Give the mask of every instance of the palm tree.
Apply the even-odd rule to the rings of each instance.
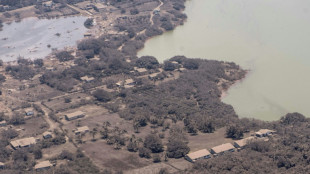
[[[89,132],[91,133],[93,138],[92,137],[92,141],[93,141],[97,140],[95,138],[95,136],[98,132],[97,128],[92,128],[94,129]]]

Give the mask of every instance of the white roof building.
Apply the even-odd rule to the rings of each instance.
[[[216,146],[211,149],[211,153],[214,154],[219,154],[230,151],[231,152],[233,152],[235,147],[230,143],[225,143],[227,144],[221,144],[223,145]]]
[[[38,162],[40,163],[36,164],[34,168],[36,168],[34,169],[38,171],[39,170],[43,170],[48,169],[53,166],[50,162],[51,161],[41,161],[43,162]]]
[[[11,146],[15,149],[24,147],[28,147],[34,144],[36,144],[36,139],[33,137],[28,137],[30,138],[26,138],[15,140],[10,142]]]
[[[196,160],[203,159],[211,158],[211,154],[208,150],[204,149],[201,150],[187,154],[185,158],[189,161],[191,162],[195,162]]]

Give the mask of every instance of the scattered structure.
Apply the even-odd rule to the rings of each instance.
[[[272,135],[274,132],[275,134],[275,131],[267,129],[261,129],[257,132],[255,132],[255,135],[258,137],[264,137]]]
[[[46,1],[48,2],[44,2],[43,5],[43,6],[48,7],[52,7],[53,6],[53,2],[51,1]]]
[[[54,71],[56,69],[53,67],[46,67],[45,69],[49,71]]]
[[[36,171],[39,171],[48,169],[53,166],[50,162],[51,161],[41,161],[43,162],[39,162],[39,163],[34,166],[36,167],[34,167]]]
[[[246,138],[243,139],[239,140],[238,140],[234,142],[234,146],[237,148],[242,148],[246,145],[251,141],[254,140],[254,137],[250,137]]]
[[[134,67],[134,71],[135,70],[139,73],[143,73],[147,72],[147,69],[145,68],[140,68]]]
[[[177,65],[180,64],[176,61],[171,61],[172,64],[175,64]]]
[[[0,163],[0,169],[3,169],[5,166],[5,164],[1,162]]]
[[[32,108],[29,108],[25,109],[25,115],[28,116],[33,116],[34,114],[34,112]]]
[[[80,118],[83,118],[85,116],[84,112],[80,111],[78,111],[65,115],[66,120],[70,121],[73,120]]]
[[[85,34],[84,32],[84,37],[91,37],[93,35],[91,33],[87,32]]]
[[[183,72],[187,69],[182,67],[178,69],[178,71]]]
[[[76,135],[81,134],[83,134],[89,132],[89,130],[88,126],[84,126],[82,127],[78,127],[74,132]]]
[[[185,159],[191,162],[194,162],[200,159],[206,159],[211,158],[211,154],[208,150],[204,149],[201,150],[187,154],[185,157]]]
[[[47,131],[48,132],[44,132],[43,134],[43,138],[46,139],[52,138],[52,133]]]
[[[34,137],[28,137],[30,138],[25,138],[17,140],[11,141],[10,144],[15,150],[19,148],[27,147],[31,147],[29,146],[36,144],[36,141]]]
[[[91,82],[95,80],[95,78],[94,77],[84,76],[80,78],[82,79],[81,80],[85,81],[86,82]]]
[[[127,88],[131,87],[135,85],[135,81],[132,79],[127,79],[124,81],[120,81],[115,84],[120,87],[121,86],[125,86],[123,87]]]
[[[221,144],[223,145],[216,146],[211,149],[211,153],[217,155],[222,154],[226,152],[234,152],[234,147],[231,143],[227,143],[225,144]]]
[[[155,78],[158,74],[159,73],[155,73],[151,74],[148,76],[150,80],[154,80]]]
[[[8,123],[4,120],[0,122],[0,127],[8,125],[6,124]]]

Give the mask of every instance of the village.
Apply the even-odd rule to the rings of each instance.
[[[173,27],[181,24],[185,18],[181,13],[182,5],[179,1],[142,1],[132,6],[123,2],[103,3],[99,1],[86,1],[65,5],[51,1],[42,0],[39,7],[30,6],[9,11],[11,7],[0,7],[11,13],[16,11],[20,12],[22,18],[27,16],[31,10],[33,14],[35,9],[47,12],[41,13],[37,12],[36,16],[44,18],[80,14],[87,16],[92,20],[91,28],[84,36],[84,40],[79,42],[77,48],[69,47],[62,50],[55,50],[44,59],[34,60],[19,59],[15,61],[1,63],[0,129],[1,135],[0,152],[0,171],[19,170],[39,173],[44,171],[54,173],[75,170],[79,173],[124,173],[128,174],[145,173],[178,173],[186,171],[204,159],[210,161],[229,154],[242,153],[247,146],[256,142],[268,143],[277,137],[278,129],[274,129],[274,125],[256,120],[239,119],[231,107],[221,102],[220,97],[227,88],[245,76],[245,71],[233,63],[221,62],[187,58],[183,56],[176,56],[162,63],[158,62],[155,57],[149,56],[136,57],[136,52],[143,47],[143,43],[150,37],[172,29]],[[236,126],[241,136],[235,137],[227,136],[227,130],[231,125]],[[3,21],[16,20],[15,15]],[[26,7],[29,12],[23,13]]]

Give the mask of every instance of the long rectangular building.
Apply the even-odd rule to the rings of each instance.
[[[66,120],[70,121],[73,120],[80,118],[83,118],[85,116],[84,112],[81,111],[78,111],[68,114],[65,115]]]
[[[211,154],[208,150],[204,149],[190,153],[185,156],[185,160],[186,159],[191,162],[195,162],[196,160],[203,159],[211,158]]]
[[[235,147],[230,143],[225,143],[227,144],[221,144],[223,145],[216,146],[211,149],[211,153],[214,154],[221,154],[227,152],[234,152]]]
[[[10,144],[15,150],[19,148],[28,147],[34,144],[36,144],[36,139],[33,137],[28,137],[30,138],[26,138],[15,140],[10,142]]]

